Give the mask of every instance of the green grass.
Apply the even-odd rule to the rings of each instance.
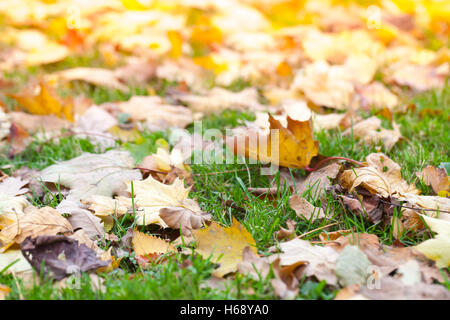
[[[268,187],[270,182],[267,176],[260,175],[258,164],[197,164],[192,166],[195,184],[189,196],[197,199],[202,209],[212,214],[213,220],[229,226],[233,216],[240,221],[253,236],[260,254],[267,255],[270,247],[278,245],[274,233],[290,219],[297,221],[296,234],[306,233],[331,223],[338,223],[327,230],[352,229],[357,233],[376,233],[382,243],[391,245],[393,241],[391,224],[372,224],[348,211],[329,194],[322,200],[308,190],[303,195],[317,206],[325,204],[328,218],[324,220],[306,221],[298,218],[287,202],[292,191],[279,183],[279,176],[274,176],[279,186],[275,202],[268,196],[256,196],[247,190],[251,187]],[[44,280],[38,286],[27,287],[20,278],[16,279],[4,272],[0,274],[0,282],[12,288],[8,299],[18,299],[22,297],[29,299],[276,299],[270,283],[273,273],[265,279],[254,280],[239,274],[225,281],[223,290],[214,289],[207,283],[214,268],[213,263],[196,255],[186,256],[180,254],[170,257],[164,262],[156,263],[149,269],[141,270],[132,254],[121,260],[120,268],[113,272],[99,275],[104,281],[105,291],[93,290],[86,275],[82,278],[81,290],[55,289],[51,280]],[[394,120],[399,124],[405,139],[388,152],[382,146],[378,147],[402,167],[402,175],[408,182],[414,182],[426,195],[431,191],[428,187],[420,184],[414,173],[429,164],[437,166],[442,162],[449,162],[448,144],[450,128],[448,123],[449,111],[450,88],[448,84],[443,90],[438,90],[415,97],[413,101],[417,107],[416,111],[405,115],[394,115]],[[9,174],[23,166],[42,169],[58,161],[71,159],[85,152],[100,152],[99,148],[87,140],[71,136],[63,136],[57,140],[42,141],[36,140],[23,152],[12,158],[5,156],[0,157],[0,168]],[[362,144],[352,137],[344,136],[337,130],[317,132],[316,137],[320,144],[320,154],[327,156],[342,156],[361,161],[369,154],[377,151],[377,146]],[[118,143],[117,147],[128,149],[137,161],[156,150],[160,139],[167,140],[167,132],[143,132],[137,142]],[[223,130],[241,125],[254,119],[253,114],[227,110],[218,115],[213,115],[203,120],[203,129],[216,128]],[[297,299],[334,299],[337,288],[321,282],[302,279]],[[129,96],[110,90],[82,84],[79,90],[99,103],[107,101],[126,100]],[[46,189],[44,198],[32,197],[32,203],[37,206],[56,206],[63,197]],[[432,233],[424,232],[420,234],[410,233],[401,237],[400,241],[406,245],[413,245],[430,237]],[[113,232],[121,238],[134,224],[130,217],[115,224]],[[153,84],[161,96],[174,84],[162,81]],[[437,115],[420,117],[419,113],[427,108],[443,111]],[[305,236],[304,240],[318,240],[317,236],[323,230],[318,230]],[[291,170],[292,174],[305,175],[305,170]],[[181,268],[186,260],[191,260],[190,267]],[[137,89],[132,94],[145,94]],[[448,279],[443,285],[450,287]]]

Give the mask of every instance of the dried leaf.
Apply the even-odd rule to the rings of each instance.
[[[77,201],[82,198],[87,198],[92,195],[98,195],[109,196],[120,193],[125,187],[125,182],[132,180],[137,180],[142,178],[140,171],[133,169],[133,160],[128,152],[112,150],[102,154],[95,154],[85,153],[78,157],[48,167],[41,172],[41,179],[45,182],[59,183],[62,185],[71,189],[69,194],[67,200]]]
[[[292,265],[299,262],[303,262],[308,264],[303,271],[304,275],[309,276],[315,276],[319,281],[324,280],[329,284],[335,285],[337,283],[337,279],[334,270],[337,259],[339,255],[338,252],[331,248],[311,245],[308,241],[297,239],[295,239],[290,241],[281,243],[280,246],[283,253],[271,256],[273,260],[278,257],[280,258],[280,264],[283,266]]]
[[[313,157],[318,154],[318,142],[313,140],[312,121],[296,121],[287,116],[287,127],[283,127],[279,121],[269,115],[270,128],[271,130],[268,136],[254,135],[240,136],[232,138],[227,136],[227,144],[236,154],[264,162],[271,162],[282,166],[296,168],[302,168],[308,165]]]
[[[322,208],[315,207],[305,199],[296,193],[289,198],[289,204],[296,213],[298,217],[308,220],[322,219],[326,217],[324,212]]]
[[[358,185],[363,187],[373,194],[376,194],[386,198],[395,193],[401,192],[417,194],[419,192],[413,184],[409,184],[402,179],[400,166],[382,153],[371,153],[366,158],[368,166],[344,171],[340,178],[340,182],[342,186],[352,192]]]
[[[426,184],[432,187],[433,191],[437,194],[442,191],[450,192],[450,180],[444,168],[437,168],[430,165],[426,167],[420,172],[416,172],[416,176],[420,179]]]
[[[222,277],[227,274],[236,271],[239,263],[242,261],[242,253],[246,246],[250,246],[251,250],[256,254],[256,244],[250,233],[235,219],[233,219],[233,223],[229,228],[225,228],[214,222],[208,227],[200,230],[193,230],[193,234],[197,244],[196,251],[206,259],[210,257],[212,262],[221,264],[213,273],[217,276]]]
[[[136,214],[136,221],[138,225],[146,225],[155,223],[165,227],[170,227],[176,229],[181,227],[183,235],[189,236],[192,229],[197,229],[202,227],[204,222],[209,220],[209,216],[202,211],[195,200],[188,198],[190,188],[185,188],[182,180],[176,179],[172,185],[166,185],[156,180],[149,176],[146,180],[133,182],[135,208],[137,209]],[[119,197],[119,203],[128,207],[132,206],[131,198]],[[128,183],[128,192],[131,192],[131,183]]]
[[[77,240],[62,236],[39,236],[33,239],[28,238],[22,242],[21,247],[22,253],[28,261],[38,272],[52,277],[57,280],[61,279],[72,274],[76,274],[80,272],[89,272],[101,267],[106,267],[109,263],[98,259],[95,251],[82,244],[80,245]],[[42,266],[44,266],[42,271]]]
[[[31,206],[29,206],[23,216],[18,219],[18,221],[4,228],[0,233],[0,238],[4,245],[7,245],[13,242],[21,244],[27,237],[35,237],[43,235],[55,235],[59,233],[70,233],[73,231],[69,221],[65,218],[56,210],[50,207],[44,207],[39,209]]]

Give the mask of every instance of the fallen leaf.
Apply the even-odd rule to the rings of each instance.
[[[379,195],[385,198],[396,193],[401,192],[415,194],[419,192],[413,184],[409,184],[401,177],[401,169],[399,165],[393,161],[383,153],[372,153],[365,158],[369,166],[346,170],[345,169],[340,178],[340,184],[350,192],[352,192],[358,185],[363,187],[373,194]]]
[[[83,244],[79,244],[77,240],[63,236],[39,236],[33,239],[28,238],[21,243],[21,251],[30,264],[35,268],[38,274],[42,273],[55,279],[59,280],[72,274],[76,275],[81,272],[87,272],[96,270],[98,268],[107,266],[109,263],[98,259],[95,251]]]
[[[444,168],[437,168],[430,165],[426,167],[420,172],[416,172],[416,176],[420,179],[426,184],[432,187],[433,191],[438,194],[442,191],[450,192],[450,180]]]
[[[291,237],[295,235],[295,228],[296,222],[292,220],[288,220],[286,223],[287,227],[287,229],[280,227],[280,230],[276,232],[276,237],[279,241],[280,240],[288,238],[287,239],[293,238]]]
[[[22,188],[29,183],[29,181],[14,177],[8,177],[0,182],[0,194],[8,196],[12,196],[12,197],[25,194],[25,193],[29,192],[29,188]]]
[[[99,238],[103,240],[105,232],[104,225],[101,219],[95,216],[88,210],[82,208],[75,202],[70,200],[64,199],[55,209],[61,214],[69,214],[68,220],[74,230],[82,228],[80,229],[84,230],[88,234],[91,239]]]
[[[192,231],[194,237],[197,243],[196,252],[206,259],[211,257],[211,261],[221,265],[212,273],[219,277],[222,277],[227,274],[236,271],[239,263],[242,261],[242,253],[246,246],[250,246],[251,250],[256,254],[256,244],[250,233],[235,219],[233,217],[233,223],[229,228],[225,228],[214,222],[207,228]]]
[[[270,271],[270,263],[265,259],[259,257],[250,246],[246,246],[243,251],[242,256],[242,262],[237,264],[237,271],[242,274],[250,277],[255,280],[266,279]]]
[[[32,271],[32,267],[25,258],[22,254],[21,250],[17,249],[11,249],[7,251],[0,253],[0,271],[1,271],[7,274],[16,274],[22,276],[26,273],[30,273]]]
[[[354,137],[362,139],[364,143],[371,143],[375,144],[382,143],[387,151],[390,151],[393,147],[399,140],[402,136],[398,125],[394,121],[392,124],[394,130],[385,129],[381,127],[381,121],[377,116],[373,116],[356,124],[352,127],[344,131],[343,135],[353,135]]]
[[[25,214],[12,224],[4,228],[0,233],[0,238],[4,246],[6,246],[12,242],[21,243],[28,237],[35,237],[43,235],[55,235],[59,233],[70,233],[73,231],[69,221],[65,218],[56,210],[50,207],[44,207],[39,209],[35,207],[30,206],[25,210]]]
[[[65,119],[62,119],[53,114],[47,115],[38,115],[30,114],[22,112],[11,112],[9,114],[11,118],[11,122],[18,124],[28,132],[28,133],[33,134],[37,132],[45,130],[46,132],[51,131],[59,131],[62,129],[67,129],[73,126],[71,122]]]
[[[133,181],[134,201],[136,210],[136,221],[138,225],[158,224],[165,228],[170,227],[176,229],[181,228],[183,235],[190,236],[192,229],[197,229],[202,227],[204,222],[209,220],[210,216],[202,211],[195,200],[188,198],[190,188],[185,188],[183,180],[177,179],[170,185],[166,185],[150,177],[142,181]],[[124,197],[118,197],[119,203],[128,207],[132,207],[132,199]],[[127,183],[128,191],[131,195],[131,183]]]
[[[76,68],[68,69],[54,73],[53,75],[66,81],[71,81],[76,80],[85,81],[91,83],[95,85],[107,87],[112,89],[116,89],[124,92],[128,92],[129,88],[118,79],[115,74],[114,71],[106,69],[99,68],[77,67]]]
[[[73,121],[73,103],[67,99],[62,99],[54,93],[51,87],[46,82],[40,82],[36,85],[27,87],[17,94],[10,94],[9,96],[15,100],[27,111],[32,114],[39,115],[55,115],[60,118],[65,118],[70,121]]]
[[[287,116],[287,127],[283,127],[279,121],[274,118],[269,114],[270,132],[268,136],[255,135],[251,135],[232,137],[227,137],[227,145],[233,150],[235,154],[245,156],[251,159],[278,164],[281,166],[297,168],[303,168],[309,164],[311,160],[318,152],[318,142],[313,140],[312,124],[311,119],[308,121],[296,121]]]
[[[166,241],[160,238],[140,232],[135,229],[134,236],[132,242],[133,247],[138,263],[144,267],[146,266],[147,262],[151,261],[155,261],[160,256],[169,252],[176,252],[176,248],[171,245]]]
[[[293,194],[289,199],[289,204],[291,208],[295,211],[298,217],[308,220],[322,219],[326,217],[324,212],[322,208],[315,207],[305,199],[297,194]]]
[[[424,219],[426,224],[430,227],[431,230],[437,233],[435,237],[431,239],[425,241],[416,246],[417,249],[430,259],[436,261],[437,267],[441,268],[450,267],[450,221],[446,221],[426,216],[427,215],[419,214]]]
[[[295,239],[290,241],[281,243],[280,245],[282,252],[278,254],[270,256],[273,260],[279,257],[281,266],[293,265],[299,262],[307,264],[303,271],[304,276],[315,276],[319,281],[324,280],[329,284],[333,285],[337,284],[337,278],[334,271],[336,262],[339,255],[337,251],[329,247],[313,246],[310,242],[299,239]]]
[[[368,275],[367,270],[371,265],[371,263],[365,254],[356,246],[346,246],[340,254],[336,262],[335,271],[340,283],[344,286],[349,286],[355,284],[364,285],[366,281]]]
[[[119,110],[124,113],[128,113],[133,121],[144,121],[149,128],[158,129],[165,129],[169,127],[175,127],[184,128],[194,120],[191,110],[181,105],[173,105],[166,103],[160,96],[133,96],[129,101],[117,103]]]
[[[41,173],[41,179],[45,182],[58,183],[71,189],[66,199],[68,200],[77,201],[82,198],[87,198],[92,195],[98,195],[109,196],[120,193],[125,187],[125,182],[132,180],[137,180],[142,178],[140,171],[133,168],[133,160],[128,152],[122,151],[112,150],[102,154],[95,154],[85,153],[77,157],[67,161],[61,162],[46,168]]]

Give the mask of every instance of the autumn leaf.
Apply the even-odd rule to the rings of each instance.
[[[312,220],[318,219],[325,218],[325,214],[322,208],[319,208],[314,206],[305,199],[301,197],[297,194],[293,195],[289,198],[289,204],[294,211],[296,212],[297,216],[304,219],[309,220],[312,218]]]
[[[0,233],[0,239],[5,247],[6,246],[13,242],[21,244],[27,237],[34,237],[42,235],[55,235],[59,233],[71,233],[73,230],[68,220],[61,215],[58,211],[50,207],[44,207],[39,209],[35,207],[29,206],[25,212],[25,214],[14,223],[4,228]]]
[[[39,236],[35,238],[28,238],[23,241],[21,245],[21,251],[30,264],[36,269],[38,273],[42,272],[44,275],[48,275],[57,280],[78,272],[86,272],[95,270],[98,268],[107,266],[108,262],[102,261],[98,259],[95,251],[83,244],[79,244],[77,240],[63,236],[48,235],[46,236]]]
[[[49,115],[53,114],[60,118],[64,118],[70,121],[74,121],[73,114],[73,103],[69,100],[65,99],[64,101],[55,94],[49,85],[49,84],[41,81],[36,85],[31,87],[27,87],[22,91],[17,94],[10,94],[9,96],[18,102],[18,104],[31,114],[40,115]]]
[[[133,169],[133,160],[128,152],[112,150],[102,154],[93,154],[85,153],[75,158],[48,167],[41,172],[41,178],[43,182],[59,183],[64,186],[71,188],[67,200],[77,201],[83,198],[87,198],[92,195],[96,195],[111,196],[118,193],[126,187],[124,182],[132,180],[141,179],[141,173],[137,170]]]
[[[253,135],[249,136],[227,137],[227,144],[236,154],[248,157],[248,158],[281,165],[282,166],[296,168],[303,168],[308,165],[313,157],[318,154],[318,142],[313,140],[312,124],[311,120],[305,121],[297,121],[287,116],[287,127],[283,127],[280,122],[269,114],[269,121],[271,130],[268,136]],[[275,149],[272,151],[272,143]]]
[[[372,153],[367,156],[366,159],[368,166],[347,170],[343,172],[340,178],[341,185],[350,191],[354,190],[358,185],[363,187],[373,194],[377,194],[383,197],[387,197],[395,193],[402,192],[416,194],[419,192],[413,184],[409,184],[402,178],[400,166],[384,154],[382,153]]]
[[[430,217],[420,214],[420,215],[425,221],[432,231],[436,232],[437,234],[434,238],[425,241],[416,246],[417,249],[424,254],[430,259],[436,261],[437,267],[441,268],[450,267],[450,221],[447,221]]]
[[[416,175],[419,178],[426,184],[431,186],[433,190],[436,194],[444,193],[442,194],[448,194],[450,190],[450,179],[447,175],[446,170],[442,168],[438,168],[428,165],[430,166],[425,167],[421,172],[417,172]]]
[[[136,221],[138,225],[158,224],[165,228],[169,227],[176,229],[181,228],[183,235],[190,236],[192,229],[197,229],[202,227],[204,222],[209,220],[210,216],[202,211],[196,201],[188,198],[190,188],[185,188],[183,181],[177,178],[171,185],[166,185],[150,177],[142,181],[133,181],[133,185],[134,201],[136,210]],[[130,208],[132,207],[132,199],[125,197],[118,197],[119,203]],[[128,192],[131,194],[132,190],[131,182],[127,183]]]
[[[144,267],[146,266],[147,262],[151,261],[155,261],[158,257],[169,252],[176,252],[176,248],[171,245],[166,241],[160,238],[134,230],[134,236],[132,240],[132,243],[136,258],[138,259],[138,263]]]
[[[194,238],[197,243],[196,251],[206,259],[210,257],[212,262],[220,264],[219,268],[218,268],[212,273],[217,276],[222,277],[229,273],[236,271],[238,265],[242,260],[242,254],[245,247],[249,246],[254,253],[257,253],[256,248],[256,244],[250,233],[237,220],[233,218],[233,222],[231,226],[226,229],[218,224],[213,222],[209,227],[192,231]]]

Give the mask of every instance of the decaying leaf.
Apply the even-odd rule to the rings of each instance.
[[[290,241],[281,243],[280,245],[282,252],[271,257],[273,262],[275,258],[279,257],[281,266],[293,265],[294,264],[300,262],[307,264],[302,273],[307,276],[315,276],[319,281],[324,280],[330,284],[337,284],[337,279],[334,271],[336,262],[339,255],[337,251],[329,247],[313,246],[310,242],[299,239],[295,239]]]
[[[190,188],[185,188],[183,180],[177,179],[170,185],[166,185],[150,177],[142,181],[133,181],[134,202],[136,210],[136,220],[138,225],[146,225],[155,223],[165,227],[170,227],[176,229],[181,228],[183,235],[190,236],[192,229],[197,229],[202,227],[204,222],[209,220],[209,215],[204,213],[200,208],[195,200],[188,198]],[[131,198],[119,197],[119,203],[130,208],[132,207],[132,202]],[[131,183],[127,183],[128,191],[131,195]]]
[[[67,161],[61,162],[46,168],[41,173],[41,178],[43,182],[59,183],[64,186],[70,188],[70,193],[66,199],[74,201],[78,201],[82,198],[87,198],[92,195],[98,195],[109,196],[120,193],[125,187],[125,182],[132,180],[138,180],[142,178],[140,171],[133,169],[133,160],[128,152],[122,151],[112,150],[102,154],[95,154],[85,153],[80,156]]]
[[[29,273],[32,271],[32,267],[25,258],[22,253],[20,249],[11,249],[7,251],[0,253],[0,270],[4,270],[7,275],[12,273],[21,275],[25,273]]]
[[[352,128],[349,128],[342,134],[347,135],[353,135],[354,137],[362,139],[365,143],[372,144],[382,143],[387,151],[391,150],[393,147],[399,140],[402,137],[399,126],[394,122],[392,124],[394,130],[385,129],[381,127],[381,120],[375,116],[373,116],[354,125]]]
[[[193,235],[197,243],[196,251],[206,259],[210,257],[212,261],[221,265],[213,273],[218,276],[222,277],[227,274],[236,271],[238,265],[242,260],[242,253],[245,247],[249,246],[256,255],[256,244],[250,233],[235,219],[233,219],[233,223],[229,228],[225,228],[214,222],[208,227],[200,230],[193,230]]]
[[[299,194],[294,194],[296,195],[292,195],[289,199],[289,204],[294,211],[295,211],[298,217],[306,219],[306,220],[310,220],[312,217],[312,220],[325,218],[325,214],[322,208],[315,207],[305,199],[300,196]]]
[[[34,239],[30,238],[25,239],[20,246],[23,254],[28,261],[38,272],[52,277],[57,280],[61,279],[72,274],[93,271],[101,267],[106,267],[109,263],[98,259],[96,252],[83,244],[79,244],[77,240],[63,236],[39,236]],[[43,271],[41,269],[43,265]]]
[[[373,194],[377,194],[383,197],[387,197],[399,192],[417,194],[418,192],[415,186],[404,181],[401,175],[400,166],[382,153],[372,153],[367,156],[366,159],[368,166],[344,171],[340,178],[340,184],[351,192],[351,191],[358,186],[362,186]]]
[[[336,263],[335,271],[340,283],[345,286],[356,284],[362,285],[366,283],[367,273],[367,269],[370,267],[371,263],[365,254],[356,246],[346,246],[339,256]]]
[[[430,165],[426,167],[420,172],[416,172],[416,176],[423,181],[425,184],[430,185],[435,193],[438,194],[443,191],[448,193],[450,190],[450,179],[447,174],[444,168],[437,168]]]
[[[56,209],[59,213],[64,214],[69,214],[68,220],[74,230],[82,228],[80,229],[84,230],[88,234],[91,239],[99,238],[103,239],[105,232],[103,223],[100,218],[95,216],[88,210],[81,208],[78,204],[73,201],[65,199],[58,205]]]
[[[39,209],[30,205],[25,211],[25,214],[14,223],[4,228],[0,233],[0,239],[5,246],[13,242],[21,244],[27,237],[35,237],[43,235],[55,235],[59,233],[71,233],[73,230],[68,220],[61,215],[58,211],[50,207],[44,207]]]
[[[279,240],[285,239],[287,238],[288,239],[295,235],[295,228],[296,222],[292,220],[289,220],[286,222],[287,228],[280,227],[280,229],[276,234],[276,238]]]

